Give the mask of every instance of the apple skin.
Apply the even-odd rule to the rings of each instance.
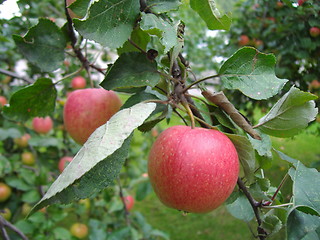
[[[2,182],[0,182],[0,202],[5,202],[11,195],[12,191],[10,187],[6,184]]]
[[[53,127],[53,123],[52,119],[48,116],[44,118],[39,117],[35,117],[32,121],[32,126],[34,131],[40,134],[45,134],[49,132]]]
[[[95,129],[104,124],[119,110],[122,104],[120,99],[115,92],[103,89],[93,88],[89,88],[85,89],[81,89],[73,91],[68,97],[64,107],[64,113],[63,113],[65,128],[66,130],[75,141],[80,144],[84,144]]]
[[[10,209],[9,208],[5,208],[1,210],[0,209],[0,214],[5,220],[9,221],[11,218],[12,214]]]
[[[240,46],[245,46],[249,44],[250,40],[248,36],[246,35],[241,35],[239,40],[238,43]]]
[[[82,89],[86,87],[86,82],[85,78],[84,78],[81,76],[78,76],[74,77],[71,81],[71,87],[74,89]]]
[[[35,159],[34,155],[30,152],[25,152],[21,154],[21,159],[23,164],[30,166],[36,165],[35,164]]]
[[[216,130],[211,130],[197,127],[193,129],[187,126],[175,126],[169,128],[162,132],[154,143],[150,151],[148,165],[148,174],[153,188],[156,194],[162,203],[168,207],[188,212],[197,213],[204,213],[212,211],[223,203],[229,196],[232,192],[237,182],[239,171],[239,163],[237,151],[229,138],[222,133]]]
[[[124,196],[123,199],[125,203],[126,207],[127,210],[129,211],[133,208],[135,201],[133,197],[134,196],[128,195],[126,196]]]
[[[6,97],[2,96],[0,96],[0,107],[3,107],[6,103],[7,105],[7,101]]]
[[[69,156],[66,156],[62,157],[59,161],[58,167],[61,174],[67,165],[66,164],[66,163],[70,163],[73,159],[73,158]]]
[[[310,35],[315,38],[316,36],[317,38],[320,34],[320,28],[316,27],[311,27],[309,31]]]
[[[17,146],[21,148],[24,148],[28,146],[28,142],[31,137],[29,133],[28,135],[27,133],[25,134],[19,138],[15,138],[14,141]]]
[[[71,235],[76,237],[80,239],[81,239],[85,238],[88,234],[88,230],[89,232],[87,225],[80,223],[75,223],[71,226],[70,231]]]

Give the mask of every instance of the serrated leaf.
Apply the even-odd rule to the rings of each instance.
[[[13,38],[18,48],[28,61],[35,65],[45,72],[51,72],[59,68],[64,59],[64,49],[66,44],[66,40],[64,35],[54,22],[48,19],[40,19],[37,25],[29,29],[29,30],[23,38],[19,35],[13,35]]]
[[[252,207],[249,202],[245,195],[241,192],[233,192],[226,202],[227,203],[226,207],[230,214],[235,217],[244,221],[247,222],[251,221],[254,217],[255,216]]]
[[[302,163],[298,161],[295,165],[295,169],[291,168],[289,174],[293,182],[293,202],[294,206],[301,206],[299,205],[307,206],[311,208],[317,212],[320,217],[320,174],[317,170],[313,168],[309,168],[305,167]]]
[[[142,13],[142,18],[140,24],[140,28],[145,31],[149,33],[150,35],[154,35],[159,37],[161,43],[165,48],[164,52],[166,53],[167,52],[178,43],[177,40],[177,33],[175,27],[161,18],[153,14],[148,14]]]
[[[246,137],[238,135],[231,134],[227,134],[225,133],[235,146],[236,149],[239,157],[239,160],[243,168],[246,177],[250,182],[253,178],[253,173],[255,169],[255,155],[254,150],[250,142]]]
[[[257,131],[258,133],[261,138],[261,140],[258,140],[253,138],[248,134],[247,133],[248,138],[251,143],[253,147],[258,153],[261,156],[268,157],[266,158],[271,158],[272,156],[272,151],[271,153],[272,145],[271,140],[269,136],[265,134],[258,130]]]
[[[316,118],[318,112],[313,100],[318,97],[310,93],[301,91],[293,86],[272,108],[264,117],[260,119],[258,125],[254,127],[259,129],[266,134],[278,137],[290,137],[295,135],[299,133],[303,128],[307,127],[308,123],[312,121]]]
[[[160,14],[161,13],[167,12],[169,11],[176,10],[179,6],[181,4],[179,0],[148,0],[147,3],[147,8],[151,10],[152,12]]]
[[[140,10],[140,5],[138,0],[112,0],[104,1],[106,0],[101,0],[92,4],[89,10],[89,17],[84,20],[74,19],[74,24],[76,29],[82,36],[86,38],[94,41],[104,46],[115,49],[122,46],[127,40],[130,36],[137,18],[138,18]]]
[[[37,205],[33,208],[32,213],[38,209],[50,204],[57,203],[65,204],[77,199],[86,198],[106,187],[116,178],[127,156],[130,142],[130,136],[135,128],[141,125],[148,116],[155,110],[156,103],[140,103],[130,108],[122,110],[115,114],[107,123],[96,129],[76,155],[73,160],[51,186],[47,192]]]
[[[320,233],[319,229],[320,225],[320,217],[316,216],[299,211],[297,208],[293,208],[288,215],[287,222],[287,239],[290,240],[297,240],[306,239],[303,237],[309,236],[308,240],[318,240],[320,237]]]
[[[229,30],[231,25],[231,16],[229,16],[225,14],[222,16],[221,15],[215,4],[214,0],[190,0],[190,5],[192,9],[196,11],[205,22],[210,30]]]
[[[135,88],[139,87],[148,86],[154,87],[160,80],[160,76],[157,72],[157,65],[155,61],[151,61],[147,59],[145,55],[141,53],[131,52],[129,53],[125,53],[120,56],[108,72],[104,80],[100,85],[104,88],[109,90],[130,88],[134,87]]]
[[[19,90],[12,95],[9,101],[9,106],[4,106],[3,111],[4,116],[17,121],[25,121],[33,117],[44,117],[50,115],[54,111],[57,94],[57,91],[51,79],[45,78],[39,78],[35,83],[24,88]]]
[[[267,99],[277,94],[288,80],[286,79],[280,79],[276,77],[274,69],[276,59],[274,55],[270,54],[264,54],[251,47],[244,47],[239,50],[226,61],[221,67],[218,74],[221,76],[222,85],[226,88],[231,89],[238,89],[245,95],[251,98],[259,100],[263,99]]]
[[[84,17],[86,15],[90,2],[90,0],[77,0],[75,1],[70,5],[67,7],[70,8],[77,16]]]
[[[149,43],[150,39],[150,38],[149,34],[144,31],[143,31],[138,27],[134,29],[131,35],[130,40],[140,47],[142,50],[147,51],[147,44]],[[139,52],[141,51],[134,46],[133,46],[130,41],[126,41],[122,47],[117,50],[118,51],[118,55],[120,55],[126,52]]]

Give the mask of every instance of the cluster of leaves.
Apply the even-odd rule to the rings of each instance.
[[[319,237],[320,213],[318,198],[319,185],[310,179],[319,179],[319,171],[304,166],[301,162],[293,160],[272,148],[270,137],[291,137],[297,134],[316,118],[317,112],[314,101],[318,97],[288,84],[288,91],[278,100],[267,114],[253,127],[238,112],[227,99],[215,101],[214,94],[202,89],[207,88],[206,79],[219,78],[223,89],[235,91],[249,99],[257,101],[266,100],[278,94],[289,80],[276,77],[274,70],[276,62],[275,56],[271,54],[264,54],[251,47],[241,48],[222,64],[216,75],[197,80],[191,72],[192,68],[183,56],[184,38],[184,23],[176,20],[175,12],[187,7],[198,14],[209,30],[229,30],[231,23],[230,16],[220,14],[213,1],[192,0],[183,2],[176,0],[158,0],[140,1],[134,0],[89,2],[78,0],[69,7],[78,15],[87,17],[80,19],[70,19],[60,26],[50,20],[42,18],[23,36],[17,34],[13,36],[16,45],[25,58],[45,74],[62,68],[65,57],[67,43],[71,44],[72,50],[79,60],[80,70],[84,69],[89,73],[97,70],[104,75],[104,79],[100,84],[103,88],[126,93],[130,96],[119,112],[93,133],[65,170],[54,182],[31,211],[35,216],[37,210],[55,203],[66,204],[95,195],[108,186],[113,186],[120,173],[128,155],[132,156],[132,136],[135,128],[145,132],[151,130],[155,125],[164,120],[170,121],[172,114],[178,114],[186,124],[190,120],[196,119],[199,126],[210,128],[217,128],[225,132],[233,142],[238,152],[243,171],[238,184],[239,188],[229,199],[227,206],[232,215],[245,221],[250,221],[255,217],[258,224],[259,239],[264,239],[268,235],[276,234],[282,227],[286,225],[288,239],[315,239]],[[24,121],[33,117],[54,114],[58,88],[62,83],[49,78],[37,78],[34,83],[17,91],[11,96],[9,105],[4,107],[3,116],[16,121]],[[291,200],[278,198],[279,188],[270,187],[270,181],[263,175],[263,169],[270,167],[274,151],[282,158],[292,164],[288,172],[293,182],[293,192]],[[93,41],[102,47],[116,50],[119,56],[106,73],[91,63],[82,53],[82,38]],[[128,227],[122,229],[120,234],[128,234],[134,239],[138,239],[139,234],[145,234],[150,238],[154,236],[167,237],[162,233],[154,230],[148,225],[143,229]],[[198,83],[202,83],[201,89],[197,89],[205,98],[189,95],[187,90]],[[104,224],[100,222],[90,221],[102,234]],[[145,182],[139,189],[144,195],[151,189]],[[134,216],[139,226],[144,225],[143,217],[138,214]],[[308,181],[310,188],[301,190]],[[41,98],[41,102],[33,100]]]

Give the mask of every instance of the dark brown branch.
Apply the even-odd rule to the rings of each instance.
[[[24,77],[20,76],[17,74],[13,72],[7,70],[1,69],[0,68],[0,73],[1,73],[14,78],[20,79],[30,84],[34,83],[30,80]]]
[[[6,220],[0,215],[0,226],[3,231],[4,229],[3,234],[7,234],[6,233],[6,230],[5,232],[4,227],[6,227],[12,230],[18,234],[21,238],[21,239],[26,240],[28,240],[28,238],[16,227],[12,224]],[[8,240],[11,238],[7,238]],[[6,235],[2,235],[4,236]]]
[[[263,228],[261,227],[262,223],[262,221],[260,215],[259,208],[261,205],[261,203],[256,201],[252,196],[243,182],[239,177],[237,181],[238,186],[241,190],[244,193],[253,209],[258,225],[257,229],[258,233],[258,236],[260,240],[265,240],[267,235],[267,234]]]

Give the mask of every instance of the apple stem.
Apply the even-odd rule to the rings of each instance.
[[[182,104],[186,110],[188,115],[189,115],[189,116],[191,120],[191,128],[194,129],[195,127],[195,119],[193,114],[188,103],[185,101],[183,101]]]

